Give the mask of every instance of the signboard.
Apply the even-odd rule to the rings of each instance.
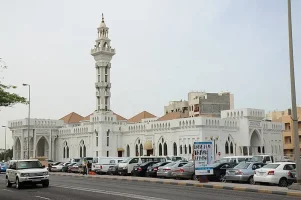
[[[213,169],[212,165],[214,162],[214,152],[213,143],[212,141],[210,142],[194,142],[194,150],[195,170],[195,175],[212,175],[213,173]]]

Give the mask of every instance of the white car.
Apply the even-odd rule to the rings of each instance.
[[[287,180],[290,174],[290,170],[292,170],[296,168],[296,167],[295,163],[291,162],[277,162],[275,163],[270,163],[266,165],[261,168],[254,171],[254,180],[255,184],[258,183],[265,183],[276,184],[280,186],[281,187],[286,187],[288,186],[288,182]]]
[[[71,163],[60,163],[60,164],[52,166],[51,167],[51,172],[62,172],[63,167],[68,165],[69,164]]]
[[[13,183],[14,184],[15,184],[17,189],[21,189],[25,184],[42,184],[44,188],[49,186],[49,175],[47,170],[45,166],[42,166],[42,165],[39,160],[33,159],[35,160],[11,160],[9,163],[8,169],[6,171],[6,187],[11,187]]]

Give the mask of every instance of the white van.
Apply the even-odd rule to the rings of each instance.
[[[97,158],[93,158],[92,167],[92,169],[91,170],[98,174],[103,174],[107,173],[108,170],[110,166],[114,166],[116,165],[125,159],[127,158],[123,157],[95,157]]]
[[[219,162],[235,163],[236,164],[241,163],[239,162],[250,161],[252,158],[252,156],[227,156],[229,157],[225,157],[219,160]]]
[[[69,162],[72,163],[78,163],[82,160],[79,158],[72,158],[72,160],[71,158]]]
[[[271,155],[256,155],[252,157],[251,161],[256,162],[260,162],[269,164],[267,163],[273,163],[275,161],[273,156]]]
[[[139,157],[131,157],[126,159],[118,164],[118,174],[121,175],[126,175],[131,174],[131,173],[133,169],[135,165],[136,167],[139,163],[140,164],[151,161],[166,162],[166,157],[162,156],[143,156]]]

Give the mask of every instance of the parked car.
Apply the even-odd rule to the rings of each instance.
[[[51,166],[51,171],[54,172],[62,172],[63,167],[69,164],[70,163],[59,163],[61,164]]]
[[[83,165],[80,163],[76,163],[76,164],[69,166],[68,171],[70,173],[79,173],[80,172],[79,168]]]
[[[76,164],[77,163],[69,163],[65,165],[62,167],[62,172],[68,172],[69,166]]]
[[[107,175],[118,175],[118,165],[113,165],[115,166],[110,166],[108,170],[107,171]]]
[[[57,165],[58,165],[63,162],[51,162],[49,163],[48,164],[48,171],[51,172],[51,167]]]
[[[296,173],[296,169],[292,170],[289,172],[289,173],[287,181],[288,181],[288,185],[292,185],[293,183],[297,183]]]
[[[295,163],[283,162],[277,162],[275,163],[271,163],[266,165],[259,169],[255,170],[254,175],[254,179],[255,183],[265,183],[276,184],[281,187],[287,187],[288,185],[288,179],[292,170],[294,170],[296,167]]]
[[[4,172],[5,173],[7,169],[7,164],[3,162],[0,162],[0,173]]]
[[[224,182],[225,180],[225,178],[226,170],[234,167],[235,165],[236,167],[236,163],[232,163],[233,162],[229,163],[215,163],[212,165],[213,169],[213,175],[208,175],[208,180],[213,181],[219,181]]]
[[[177,162],[173,162],[168,164],[164,166],[159,167],[157,173],[157,177],[163,177],[170,178],[172,177],[171,174],[177,167],[181,167],[188,163],[189,162],[185,162],[179,161]]]
[[[254,180],[253,176],[254,174],[254,170],[258,169],[264,166],[265,165],[264,163],[254,162],[242,162],[238,164],[238,165],[231,169],[228,169],[226,170],[225,181],[227,181],[249,182],[250,184],[254,184]]]
[[[197,180],[197,177],[195,175],[195,166],[193,162],[190,162],[185,165],[181,167],[176,168],[172,173],[172,177],[174,178],[181,179],[188,179]]]
[[[135,166],[132,173],[134,176],[138,176],[142,177],[146,176],[146,174],[148,167],[153,165],[159,162],[155,161],[149,161],[151,162],[146,162],[139,165]]]
[[[255,157],[254,155],[250,161],[252,162],[256,162],[269,163],[273,163],[275,160],[273,156],[271,155],[256,155]]]
[[[148,167],[146,174],[146,176],[151,177],[157,177],[157,172],[159,167],[166,166],[164,165],[171,163],[169,162],[161,162],[157,163],[153,165]]]

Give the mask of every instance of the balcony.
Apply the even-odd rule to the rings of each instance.
[[[92,55],[98,53],[106,53],[113,54],[114,56],[115,52],[115,49],[102,47],[97,47],[93,49],[91,49],[91,53]]]
[[[95,83],[95,87],[109,87],[110,88],[111,87],[111,83],[103,82],[104,81]]]

